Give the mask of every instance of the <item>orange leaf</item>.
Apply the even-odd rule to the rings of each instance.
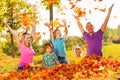
[[[35,35],[39,35],[41,33],[39,32],[35,32]]]
[[[43,35],[47,34],[45,33],[47,32],[43,32]]]
[[[74,12],[76,12],[78,16],[78,17],[82,17],[86,15],[86,12],[82,10],[81,9],[81,8],[76,7],[74,10]]]
[[[114,16],[115,20],[117,17],[118,16]]]
[[[106,10],[106,8],[101,9],[99,8],[94,8],[94,10],[101,10],[99,11],[105,12]]]

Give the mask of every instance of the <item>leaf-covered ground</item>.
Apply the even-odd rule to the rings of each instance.
[[[85,57],[77,64],[62,64],[55,66],[51,68],[45,68],[37,67],[33,68],[27,67],[23,70],[18,70],[10,71],[5,73],[1,73],[0,75],[1,79],[0,80],[104,80],[102,79],[107,80],[116,80],[120,78],[120,61],[116,59],[110,58],[111,57],[107,58],[103,58],[102,56],[102,58],[98,56],[92,55],[93,56]]]

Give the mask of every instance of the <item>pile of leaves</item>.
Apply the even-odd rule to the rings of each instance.
[[[110,80],[116,80],[120,78],[120,61],[115,59],[109,58],[104,58],[99,56],[91,55],[93,56],[86,57],[77,64],[62,64],[55,66],[51,68],[45,68],[37,67],[33,68],[27,67],[23,70],[10,71],[10,72],[5,73],[1,73],[0,75],[1,79],[0,80],[22,80],[20,79],[25,80],[92,80],[90,79],[94,80],[98,79],[99,80],[105,79]]]

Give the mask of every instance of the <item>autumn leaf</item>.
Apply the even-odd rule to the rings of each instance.
[[[82,0],[77,0],[74,2],[71,1],[73,0],[69,0],[69,5],[70,3],[71,7],[70,9],[74,9],[75,8],[77,3]]]
[[[41,39],[41,37],[40,32],[35,32],[34,39],[34,41],[37,41]]]
[[[36,23],[37,25],[38,21],[30,15],[26,13],[23,13],[21,16],[21,20],[20,18],[21,23],[25,28],[26,30],[30,29],[30,26],[34,23]]]
[[[48,4],[57,3],[60,1],[58,0],[47,0]]]
[[[35,35],[39,35],[41,33],[39,32],[35,32]]]
[[[94,8],[94,10],[101,10],[99,11],[105,12],[106,10],[106,8],[101,9],[99,8]]]
[[[115,79],[119,79],[119,75],[120,67],[120,61],[118,59],[114,59],[110,57],[111,58],[106,58],[99,56],[92,54],[94,55],[87,56],[81,59],[77,64],[73,61],[72,60],[70,64],[63,64],[65,63],[57,65],[56,65],[52,67],[48,68],[36,67],[32,64],[29,65],[31,66],[24,66],[26,67],[22,70],[18,70],[6,72],[1,74],[0,72],[0,77],[2,80],[6,80],[10,79],[15,80],[22,80],[20,79],[25,80],[72,80],[70,79],[74,80],[78,80],[82,79],[83,80],[87,80],[88,78],[94,80],[96,80],[96,76],[98,80],[107,79],[105,80],[113,79],[111,80]],[[78,59],[80,59],[79,57]],[[13,61],[12,59],[11,61]],[[117,76],[116,74],[117,72]],[[116,76],[118,77],[115,77]]]
[[[39,36],[35,36],[34,39],[34,41],[37,41],[41,39],[41,38],[40,34]]]
[[[98,2],[102,2],[102,0],[98,0],[98,1]],[[97,0],[94,0],[96,3]]]
[[[114,16],[115,20],[117,17],[118,16]]]
[[[74,11],[78,16],[79,17],[84,17],[86,14],[86,12],[82,10],[81,9],[81,8],[76,7],[74,10]]]
[[[70,25],[68,25],[68,28],[70,28]]]
[[[43,35],[46,35],[46,32],[43,32]]]

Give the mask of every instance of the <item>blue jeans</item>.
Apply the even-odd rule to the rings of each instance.
[[[24,66],[20,66],[19,68],[18,66],[18,70],[23,70],[24,68]]]
[[[20,66],[20,68],[19,66],[17,70],[22,70],[26,67],[24,66]],[[32,68],[28,69],[31,71],[35,71],[36,70]]]
[[[67,58],[63,57],[57,56],[60,63],[63,63],[68,64],[69,62],[65,59]]]

